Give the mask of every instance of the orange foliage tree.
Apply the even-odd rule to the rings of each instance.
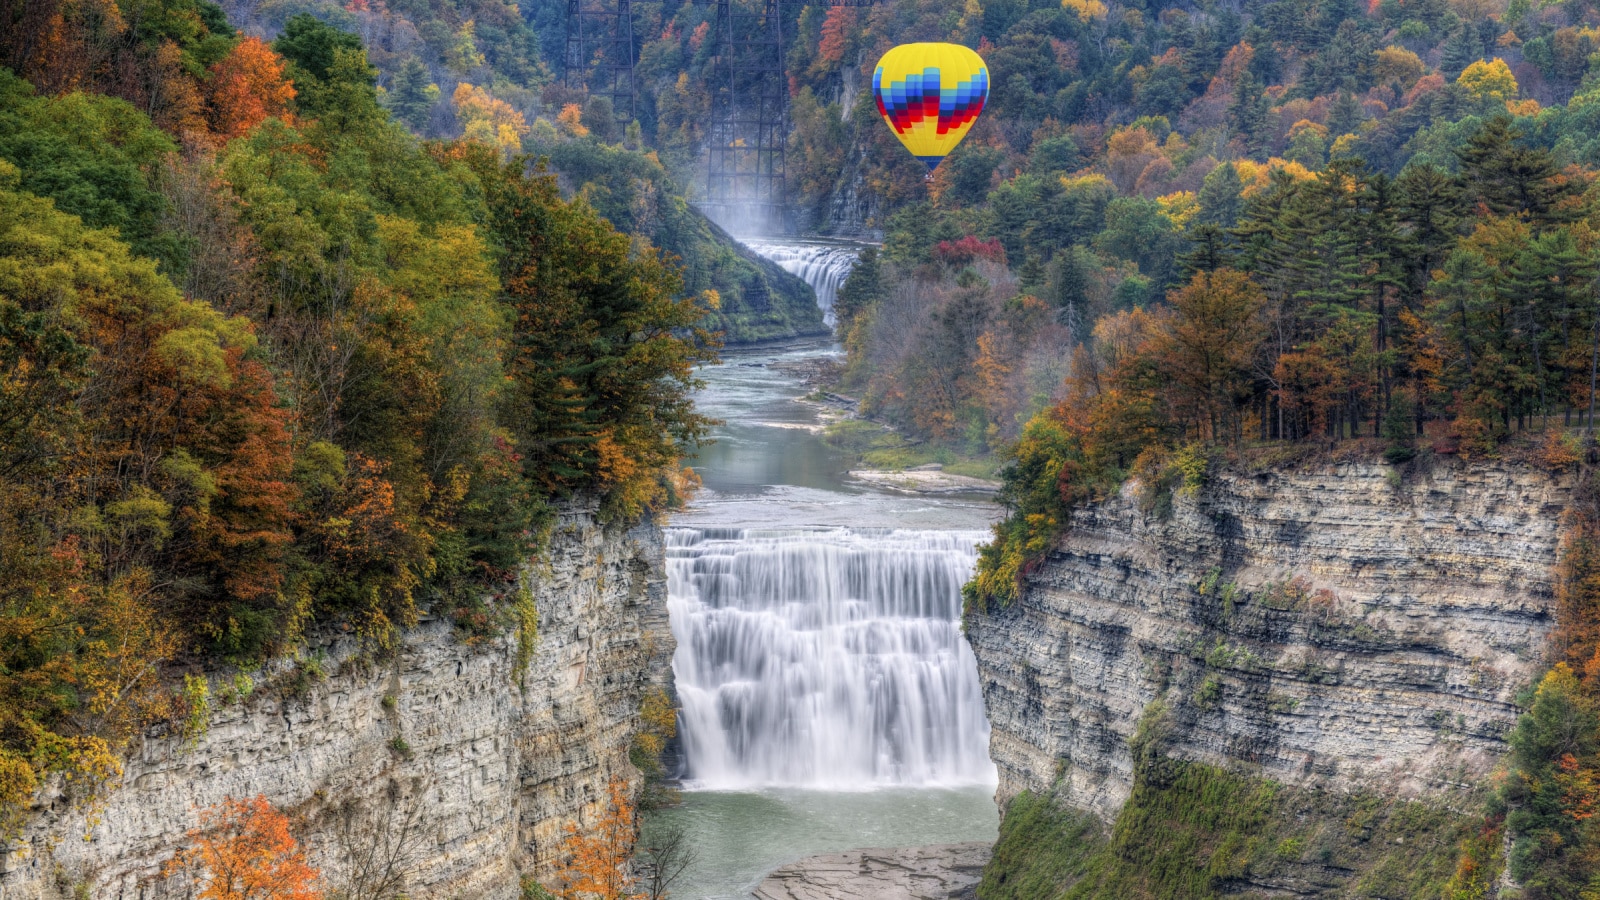
[[[852,40],[852,33],[856,30],[858,18],[855,9],[848,7],[836,6],[830,8],[822,25],[817,62],[820,71],[828,71],[842,64]]]
[[[1189,284],[1171,293],[1168,299],[1174,313],[1161,356],[1171,365],[1162,366],[1171,378],[1173,405],[1190,432],[1212,440],[1238,441],[1240,431],[1239,410],[1250,389],[1250,366],[1265,331],[1259,314],[1266,301],[1260,289],[1243,273],[1224,268],[1211,273],[1199,272]]]
[[[635,884],[628,867],[636,837],[634,807],[627,794],[627,785],[623,780],[615,778],[609,784],[609,799],[605,813],[595,828],[585,833],[574,823],[569,823],[562,849],[564,865],[558,876],[557,896],[565,900],[637,900],[645,895],[634,890]]]
[[[289,819],[262,796],[240,800],[230,798],[199,813],[200,827],[190,833],[191,846],[179,854],[168,866],[168,875],[187,874],[200,887],[199,900],[321,900],[320,872],[306,862],[304,851],[289,830]]]
[[[212,66],[206,107],[207,119],[214,136],[221,143],[244,135],[268,118],[287,116],[296,93],[293,85],[285,76],[285,61],[266,44],[251,36],[239,42],[228,56]]]

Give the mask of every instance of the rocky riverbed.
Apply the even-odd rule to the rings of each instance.
[[[754,895],[757,900],[950,900],[975,897],[975,891],[993,849],[986,841],[921,847],[882,849],[862,849],[809,857],[776,870],[761,883]]]

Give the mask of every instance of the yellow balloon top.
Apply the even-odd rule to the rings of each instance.
[[[987,97],[989,80],[986,66],[976,52],[964,46],[946,43],[912,43],[894,47],[881,58],[874,74],[873,89],[879,112],[894,130],[900,141],[932,170],[963,139],[982,110]]]

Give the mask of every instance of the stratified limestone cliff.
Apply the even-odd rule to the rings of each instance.
[[[639,780],[627,757],[644,691],[665,678],[672,640],[666,625],[662,538],[659,528],[603,529],[587,509],[572,509],[561,515],[545,558],[528,572],[539,614],[539,635],[529,666],[519,680],[514,634],[474,647],[459,641],[448,622],[433,619],[410,631],[392,659],[370,663],[353,639],[325,646],[326,680],[284,666],[246,701],[221,708],[199,738],[149,735],[128,762],[123,783],[90,821],[59,794],[47,800],[0,867],[0,900],[87,896],[101,900],[187,896],[160,875],[196,823],[196,811],[225,799],[262,795],[293,815],[331,885],[349,878],[347,843],[398,846],[409,898],[515,898],[521,874],[550,875],[567,822],[593,823],[603,811],[610,779]]]
[[[1177,496],[1167,518],[1141,508],[1138,484],[1127,485],[1120,496],[1075,513],[1070,529],[1015,603],[969,619],[968,634],[980,664],[1003,802],[1024,790],[1051,793],[1062,802],[1112,821],[1130,794],[1136,770],[1130,739],[1143,726],[1163,754],[1285,783],[1390,796],[1443,799],[1482,780],[1507,751],[1504,738],[1517,719],[1513,696],[1536,676],[1553,616],[1552,574],[1569,485],[1544,473],[1495,466],[1443,462],[1402,475],[1386,465],[1340,464],[1312,470],[1217,474],[1192,497]]]

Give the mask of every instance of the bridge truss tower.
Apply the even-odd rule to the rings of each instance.
[[[788,135],[788,81],[785,68],[784,4],[801,0],[692,0],[697,5],[712,5],[714,36],[711,118],[705,132],[705,180],[697,205],[722,222],[746,221],[784,230],[791,224],[785,158]],[[587,86],[592,95],[608,96],[619,121],[628,122],[638,117],[634,73],[635,59],[631,0],[568,0],[563,81],[570,87]],[[830,0],[828,6],[869,7],[877,0]]]
[[[781,228],[787,224],[788,206],[785,159],[788,133],[787,111],[788,91],[785,69],[781,0],[746,0],[760,5],[759,9],[731,0],[715,0],[716,47],[711,120],[706,133],[706,183],[700,205],[716,218],[726,221],[746,217]]]
[[[568,88],[587,87],[592,96],[604,96],[610,100],[615,118],[625,124],[637,118],[637,96],[634,77],[635,53],[631,0],[568,0],[565,28],[565,49],[563,61],[563,82]]]

